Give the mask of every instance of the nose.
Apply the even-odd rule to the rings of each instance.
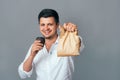
[[[50,30],[49,29],[48,25],[45,25],[44,29],[46,30]]]

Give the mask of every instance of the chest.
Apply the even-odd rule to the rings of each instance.
[[[53,47],[52,45],[50,49],[49,52],[45,46],[41,51],[40,50],[34,59],[34,64],[37,66],[41,66],[45,65],[43,66],[49,65],[51,67],[53,65],[57,64],[61,58],[59,57],[57,57],[57,45],[54,45]]]

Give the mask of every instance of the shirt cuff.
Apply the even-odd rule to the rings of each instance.
[[[82,52],[84,48],[85,47],[81,36],[80,39],[81,41],[80,52]]]
[[[21,63],[20,67],[19,65],[19,70],[18,71],[21,78],[23,79],[27,77],[31,77],[33,71],[33,67],[29,72],[23,70],[23,63]]]

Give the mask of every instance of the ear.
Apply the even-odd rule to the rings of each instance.
[[[58,29],[59,27],[59,23],[56,23],[57,27]]]

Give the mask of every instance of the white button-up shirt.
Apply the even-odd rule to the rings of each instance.
[[[55,43],[54,43],[50,49],[49,53],[44,45],[43,49],[38,52],[35,57],[33,61],[32,67],[31,71],[27,72],[23,70],[23,64],[27,58],[28,58],[30,54],[31,48],[29,50],[25,58],[25,59],[20,65],[18,69],[19,74],[22,79],[27,78],[25,77],[30,77],[32,74],[33,69],[35,69],[37,75],[37,79],[35,80],[72,80],[72,73],[74,70],[74,65],[73,58],[71,57],[57,57],[57,52],[58,38]],[[80,51],[81,50],[82,50],[84,46],[82,42],[81,47]],[[82,41],[82,38],[81,39]]]

